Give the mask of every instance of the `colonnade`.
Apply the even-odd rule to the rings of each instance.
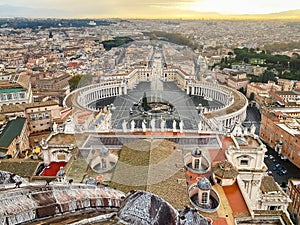
[[[121,95],[126,95],[127,93],[127,89],[126,85],[122,82],[106,82],[108,83],[104,83],[93,85],[91,85],[85,88],[84,88],[78,92],[77,101],[78,104],[83,107],[93,111],[97,111],[97,109],[95,108],[90,107],[90,104],[98,100]]]
[[[227,88],[223,88],[223,87],[217,84],[208,83],[202,82],[198,82],[196,83],[189,83],[187,89],[187,94],[199,96],[203,96],[207,98],[211,98],[211,101],[217,101],[223,104],[223,106],[219,108],[213,109],[207,109],[202,112],[207,119],[211,121],[211,123],[215,125],[215,127],[223,127],[225,128],[233,126],[238,122],[244,121],[246,117],[247,104],[247,99],[240,93],[235,90]]]

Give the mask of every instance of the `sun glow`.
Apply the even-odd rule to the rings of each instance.
[[[300,1],[290,0],[284,0],[286,1],[278,0],[225,0],[227,1],[221,0],[203,0],[196,2],[186,2],[182,3],[182,7],[186,10],[196,11],[201,12],[216,12],[224,14],[262,14],[273,13],[291,10],[295,9],[300,8]]]

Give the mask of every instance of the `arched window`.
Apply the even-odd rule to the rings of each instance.
[[[199,169],[200,165],[200,160],[199,159],[195,159],[194,165],[194,169]]]
[[[202,195],[202,202],[200,203],[207,204],[208,202],[208,193],[207,192],[203,192]]]

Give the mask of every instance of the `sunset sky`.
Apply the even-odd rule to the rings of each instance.
[[[218,13],[224,15],[232,14],[236,15],[245,14],[265,14],[274,13],[296,9],[300,9],[300,1],[296,0],[1,0],[0,5],[8,5],[16,7],[23,7],[43,9],[45,13],[45,17],[59,14],[68,17],[81,17],[100,18],[104,17],[147,18],[172,18],[199,17],[213,13]]]

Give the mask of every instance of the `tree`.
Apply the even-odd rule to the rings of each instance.
[[[148,111],[149,109],[148,102],[147,101],[146,92],[144,92],[144,95],[142,99],[142,106],[145,111]]]
[[[77,88],[80,81],[83,75],[76,75],[72,77],[68,82],[69,82],[70,90],[72,91],[76,89]]]

